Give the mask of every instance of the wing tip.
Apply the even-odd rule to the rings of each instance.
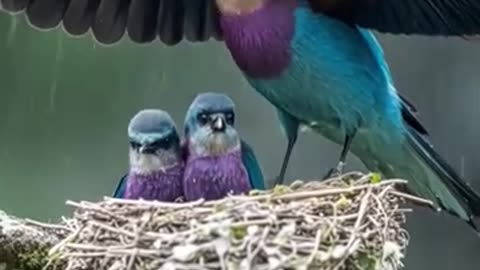
[[[19,1],[10,1],[0,0],[0,10],[10,14],[17,14],[22,12],[26,9],[27,5],[27,1],[21,2],[20,3],[17,7],[15,4]]]

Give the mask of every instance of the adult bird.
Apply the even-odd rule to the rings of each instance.
[[[220,93],[207,92],[198,95],[188,109],[185,120],[185,170],[183,183],[185,200],[196,200],[202,198],[208,200],[219,199],[229,194],[238,194],[247,193],[252,189],[265,189],[262,172],[251,147],[241,139],[234,126],[235,116],[234,103],[228,96]]]
[[[115,198],[154,200],[172,202],[183,196],[182,180],[184,169],[183,155],[178,134],[173,120],[168,113],[161,110],[153,109],[147,109],[139,112],[132,118],[128,126],[129,148],[129,158],[130,168],[128,173],[120,181],[114,193]]]
[[[480,215],[480,198],[434,151],[423,136],[427,133],[415,117],[410,106],[396,93],[381,49],[373,35],[366,28],[397,34],[412,34],[458,36],[479,34],[480,30],[480,2],[476,0],[292,0],[190,0],[100,1],[96,0],[54,1],[1,0],[4,8],[13,12],[25,10],[31,24],[44,29],[53,28],[61,22],[68,33],[79,36],[91,30],[99,43],[111,44],[120,40],[126,32],[133,41],[141,43],[150,42],[158,38],[167,45],[177,44],[184,36],[190,41],[201,41],[214,37],[225,42],[234,60],[254,89],[275,106],[288,139],[286,154],[279,175],[279,181],[283,180],[291,151],[296,142],[299,124],[309,126],[329,139],[343,146],[336,171],[340,171],[349,149],[360,158],[369,170],[379,171],[388,177],[408,178],[410,191],[433,201],[436,205],[472,224],[472,216]]]

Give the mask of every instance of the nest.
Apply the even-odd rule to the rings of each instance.
[[[385,180],[380,182],[380,177],[375,174],[364,175],[354,173],[322,182],[295,182],[289,186],[279,186],[267,192],[254,191],[247,196],[230,196],[218,201],[200,201],[185,203],[167,203],[107,198],[100,202],[67,202],[76,208],[73,219],[65,220],[64,226],[69,232],[63,240],[50,250],[51,259],[63,259],[67,269],[107,269],[111,270],[152,269],[346,269],[400,269],[409,238],[407,231],[402,227],[405,222],[405,213],[411,210],[400,206],[407,200],[428,204],[429,202],[400,192],[396,187],[407,182],[402,180]]]

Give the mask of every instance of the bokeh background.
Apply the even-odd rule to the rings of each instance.
[[[127,171],[126,125],[135,112],[146,107],[158,107],[169,111],[177,122],[181,131],[185,110],[196,94],[203,91],[218,91],[228,93],[237,104],[238,130],[254,147],[267,177],[277,175],[285,144],[272,106],[247,85],[222,43],[214,42],[199,44],[183,43],[175,47],[166,47],[158,42],[140,46],[126,40],[113,47],[97,46],[90,36],[71,38],[60,30],[43,32],[29,28],[22,15],[16,18],[0,13],[0,208],[14,215],[55,222],[62,214],[69,214],[70,210],[64,204],[65,200],[96,200],[111,194],[119,178]],[[421,118],[432,134],[432,141],[440,153],[475,187],[480,190],[480,148],[478,142],[480,135],[480,42],[467,42],[461,39],[429,38],[379,35],[396,82],[397,88],[417,106],[421,113]],[[434,214],[423,209],[410,216],[408,225],[412,240],[407,256],[407,269],[463,270],[480,269],[480,238],[465,224],[444,214]],[[315,179],[323,175],[335,163],[341,148],[314,134],[302,134],[294,152],[288,173],[289,178]],[[357,159],[350,158],[349,169],[363,169]]]

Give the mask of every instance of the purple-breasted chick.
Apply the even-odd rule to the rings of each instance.
[[[193,101],[188,110],[185,121],[185,140],[186,160],[185,171],[183,181],[185,199],[190,201],[200,199],[213,200],[222,198],[229,194],[235,194],[248,193],[251,188],[248,173],[242,159],[242,142],[234,126],[235,115],[233,102],[227,95],[209,92],[200,94]]]
[[[139,112],[132,118],[128,126],[129,148],[129,160],[130,166],[129,173],[122,178],[114,194],[116,198],[154,200],[172,202],[183,195],[182,182],[184,167],[183,157],[178,134],[174,121],[167,112],[155,109],[147,109]]]

